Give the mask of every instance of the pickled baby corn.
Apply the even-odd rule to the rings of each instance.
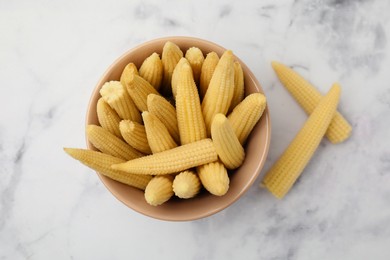
[[[260,93],[254,93],[249,95],[241,102],[237,105],[233,111],[229,114],[228,119],[242,146],[244,144],[247,138],[256,124],[258,122],[264,111],[266,106],[266,99],[264,95]]]
[[[208,88],[211,79],[215,69],[219,61],[219,58],[216,52],[211,52],[209,53],[208,53],[203,63],[201,70],[199,87],[200,97],[203,98]]]
[[[263,185],[276,197],[280,199],[284,197],[293,185],[304,169],[315,152],[327,129],[335,113],[339,99],[340,93],[340,88],[338,84],[334,84],[325,97],[323,97],[306,122],[290,144],[277,161],[267,173],[262,182]]]
[[[124,140],[131,146],[137,150],[145,154],[151,154],[152,152],[149,145],[146,134],[145,127],[139,123],[128,120],[122,120],[119,125],[120,131]]]
[[[129,63],[124,69],[121,75],[120,80],[121,83],[125,88],[133,74],[139,75],[137,68],[134,63]]]
[[[212,77],[208,88],[203,100],[202,105],[202,110],[205,122],[208,135],[210,135],[210,129],[212,121],[214,116],[218,113],[226,114],[230,106],[234,91],[234,68],[233,55],[232,51],[229,50],[224,53],[219,61]]]
[[[151,149],[152,153],[157,153],[177,147],[177,145],[169,133],[167,129],[163,123],[154,115],[148,111],[144,111],[142,114],[143,122],[144,120],[146,134],[149,145]]]
[[[193,142],[198,141],[207,137],[206,133],[206,129],[203,117],[198,93],[197,88],[193,79],[192,71],[191,67],[187,64],[183,64],[179,73],[179,83],[177,87],[176,106],[177,118],[181,144],[187,144]]]
[[[142,121],[141,116],[137,108],[129,95],[127,91],[119,81],[111,81],[104,84],[100,90],[100,93],[105,102],[110,105],[111,108],[115,110],[121,119],[126,119],[134,121],[141,123]]]
[[[229,188],[229,184],[230,182],[228,174],[226,169],[224,165],[219,161],[214,162],[210,163],[197,167],[197,172],[202,184],[205,188],[208,191],[212,194],[218,196],[222,196],[226,194]]]
[[[125,173],[120,171],[111,169],[111,165],[125,162],[125,160],[109,155],[99,152],[90,150],[70,148],[64,148],[64,151],[72,157],[92,169],[107,177],[125,184],[135,187],[139,189],[144,190],[152,177],[148,175],[138,175]]]
[[[241,66],[239,62],[235,60],[234,65],[234,91],[232,101],[230,106],[229,111],[231,111],[243,100],[244,96],[244,74]]]
[[[175,98],[177,94],[177,86],[179,82],[179,77],[180,71],[184,63],[190,66],[190,65],[187,59],[185,58],[181,58],[175,67],[174,72],[173,70],[171,84],[173,97]]]
[[[273,61],[272,66],[281,82],[303,108],[307,114],[311,114],[321,100],[322,94],[313,86],[300,75],[296,72],[288,67],[280,63]],[[347,139],[350,135],[352,130],[352,126],[348,122],[339,112],[336,112],[334,117],[332,120],[326,133],[326,137],[330,140],[329,141],[335,144],[342,142]]]
[[[149,82],[156,90],[159,90],[161,85],[163,73],[163,66],[160,58],[158,54],[154,53],[145,59],[141,66],[139,70],[139,75]]]
[[[172,74],[174,69],[179,61],[183,56],[183,53],[177,45],[169,41],[167,41],[164,46],[163,49],[162,53],[163,73],[163,93],[168,96],[171,92],[171,84]]]
[[[181,146],[155,154],[142,157],[124,163],[112,165],[112,169],[121,170],[129,173],[140,174],[147,174],[160,175],[174,173],[182,171],[217,160],[218,156],[213,143],[211,139],[203,139],[203,140]]]
[[[173,181],[173,177],[169,175],[166,175],[162,176],[155,176],[148,184],[145,190],[145,194],[144,194],[146,202],[149,204],[153,206],[157,206],[162,204],[167,201],[172,197],[174,193],[172,187]]]
[[[147,109],[147,96],[150,94],[154,94],[158,95],[159,94],[155,88],[147,81],[140,76],[133,74],[130,78],[129,82],[126,86],[128,92],[135,104],[139,111],[146,111]]]
[[[180,143],[180,139],[177,121],[176,110],[174,106],[167,100],[163,97],[158,95],[153,94],[149,94],[147,98],[147,105],[148,111],[157,117],[166,127],[168,131],[173,138],[178,145]]]
[[[97,115],[99,123],[104,129],[108,130],[108,131],[116,136],[121,138],[121,134],[119,128],[119,123],[121,119],[115,111],[105,102],[103,98],[100,98],[97,103]]]
[[[214,116],[214,118],[211,127],[211,133],[212,139],[219,157],[222,162],[226,168],[231,169],[235,169],[239,167],[243,163],[245,156],[245,152],[227,118],[223,114],[219,113]]]
[[[182,172],[175,176],[173,183],[173,190],[176,196],[183,199],[188,199],[196,196],[199,192],[201,188],[201,184],[199,179],[197,175],[194,171],[187,170]]]
[[[132,147],[105,129],[99,126],[93,125],[88,125],[86,128],[86,134],[88,139],[93,145],[95,147],[102,152],[125,160],[129,160],[137,158],[143,156],[143,154],[136,150]]]
[[[198,86],[199,83],[201,71],[204,60],[205,59],[202,52],[199,48],[195,47],[190,47],[186,52],[185,57],[188,61],[192,69],[193,73],[194,80]]]

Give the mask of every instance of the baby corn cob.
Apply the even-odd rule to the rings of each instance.
[[[150,94],[154,94],[158,95],[159,94],[155,88],[147,81],[140,76],[136,75],[133,74],[128,83],[126,87],[129,94],[133,100],[139,111],[146,111],[147,109],[147,96]]]
[[[239,62],[235,60],[234,65],[234,91],[232,101],[230,106],[229,111],[231,111],[243,100],[244,96],[244,76],[242,68]]]
[[[180,143],[180,139],[177,121],[176,110],[174,106],[168,101],[164,97],[157,95],[153,94],[149,94],[147,98],[147,105],[148,111],[157,117],[166,127],[176,143],[178,144]]]
[[[175,67],[174,72],[173,70],[171,84],[173,97],[175,98],[177,94],[177,86],[179,82],[179,78],[181,67],[182,69],[183,64],[188,64],[190,67],[190,65],[187,59],[185,58],[181,58]],[[192,74],[192,71],[191,72]]]
[[[172,187],[173,181],[173,177],[169,175],[164,175],[166,176],[156,176],[150,181],[145,190],[145,199],[147,203],[153,206],[157,206],[162,204],[167,201],[174,195]]]
[[[203,117],[199,98],[197,88],[193,79],[192,71],[190,66],[184,63],[179,73],[179,84],[177,89],[176,104],[176,108],[179,132],[181,144],[187,144],[193,142],[198,141],[207,137],[205,125]]]
[[[72,157],[92,169],[107,177],[125,184],[144,190],[152,177],[148,175],[142,175],[130,174],[126,173],[116,170],[111,169],[111,165],[125,162],[125,160],[108,155],[100,152],[89,150],[70,148],[64,148],[64,151]]]
[[[131,146],[137,150],[145,154],[151,154],[152,152],[149,145],[146,134],[145,127],[139,123],[128,120],[122,120],[119,125],[120,131],[124,140]]]
[[[195,84],[199,84],[199,82],[202,66],[205,58],[204,57],[202,52],[199,48],[195,47],[190,47],[186,52],[185,57],[188,61],[191,66],[193,72],[194,80],[197,83]]]
[[[98,120],[101,126],[118,137],[122,138],[121,137],[121,134],[119,130],[119,123],[121,120],[117,113],[102,99],[104,98],[100,98],[97,103],[97,114]]]
[[[155,154],[146,156],[129,161],[125,163],[112,165],[113,169],[121,170],[129,173],[140,174],[148,174],[159,175],[175,173],[182,171],[217,160],[217,154],[213,143],[211,139],[204,139],[196,142],[181,146]]]
[[[200,93],[200,97],[203,98],[208,88],[211,79],[215,69],[219,61],[219,57],[218,56],[215,52],[212,52],[208,53],[203,63],[200,76],[200,88],[199,86]]]
[[[244,144],[247,138],[251,132],[253,128],[259,120],[263,113],[266,106],[266,99],[264,95],[260,93],[254,93],[247,96],[243,101],[238,104],[228,117],[228,119],[242,146]]]
[[[167,129],[163,123],[154,115],[148,112],[147,110],[142,113],[143,122],[144,121],[147,139],[152,152],[153,153],[157,153],[177,147],[177,145],[169,133]]]
[[[102,88],[100,89],[100,93],[105,102],[109,104],[111,108],[115,110],[121,119],[126,119],[134,121],[141,123],[142,121],[141,116],[138,110],[133,101],[129,95],[127,91],[119,81],[111,81],[104,84]]]
[[[224,165],[219,161],[214,162],[210,163],[197,167],[197,172],[202,184],[205,188],[207,190],[212,194],[218,196],[222,196],[226,194],[229,188],[229,184],[230,180],[226,169]]]
[[[234,91],[234,69],[233,54],[231,50],[225,51],[217,65],[202,103],[202,110],[206,126],[208,137],[210,134],[210,129],[212,121],[214,116],[218,113],[226,114],[230,106]]]
[[[139,152],[111,133],[105,129],[99,126],[93,125],[88,125],[86,129],[87,138],[94,146],[102,152],[122,159],[129,160],[137,158],[143,156],[143,154]]]
[[[268,172],[262,182],[263,185],[276,197],[280,199],[284,197],[293,185],[296,180],[300,175],[313,155],[321,141],[335,113],[340,95],[340,87],[335,83],[326,96],[323,98],[307,120],[302,128],[281,156]]]
[[[229,169],[235,169],[239,167],[243,163],[245,156],[244,149],[240,143],[234,131],[227,118],[223,114],[219,113],[214,116],[211,128],[211,133],[212,139],[219,157],[223,164]]]
[[[188,170],[182,172],[175,176],[173,183],[173,190],[176,196],[180,198],[185,199],[191,198],[198,194],[201,188],[201,184],[199,179],[197,175],[194,171],[190,171]]]
[[[272,62],[272,66],[281,82],[287,89],[306,112],[307,114],[311,114],[317,106],[321,99],[322,95],[318,90],[307,81],[303,77],[293,70],[286,66],[280,63],[276,62]],[[348,122],[339,112],[336,112],[334,117],[332,120],[326,133],[326,137],[334,144],[342,142],[347,139],[350,135],[352,130],[352,126]]]
[[[166,42],[163,48],[162,56],[163,70],[163,93],[168,96],[171,92],[171,84],[172,74],[174,69],[179,61],[183,56],[183,53],[177,45],[169,41],[167,42]]]
[[[134,63],[129,63],[124,69],[121,75],[120,80],[121,83],[125,88],[132,77],[133,74],[139,75],[137,68]]]
[[[149,82],[156,90],[159,90],[161,85],[163,73],[163,66],[160,58],[158,54],[154,53],[145,59],[139,70],[139,75]]]

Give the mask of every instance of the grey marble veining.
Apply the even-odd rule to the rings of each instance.
[[[189,2],[148,0],[144,1],[77,1],[55,2],[22,0],[18,1],[0,1],[0,85],[3,93],[0,114],[0,259],[241,259],[390,259],[390,132],[390,85],[390,48],[390,2],[383,0],[360,0],[204,1]],[[170,35],[186,35],[207,39],[233,50],[250,68],[262,84],[267,96],[272,119],[272,138],[269,156],[258,180],[240,200],[222,212],[198,221],[179,223],[164,222],[145,217],[125,207],[107,191],[92,171],[72,160],[62,151],[62,147],[84,147],[84,118],[91,91],[105,69],[123,52],[147,40]],[[277,79],[270,65],[271,60],[280,61],[294,68],[324,93],[337,81],[342,85],[342,94],[339,109],[354,126],[350,140],[334,146],[324,139],[309,165],[285,199],[278,201],[257,184],[292,139],[307,117]]]

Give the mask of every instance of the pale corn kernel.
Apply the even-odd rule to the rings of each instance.
[[[173,183],[173,190],[176,196],[183,199],[187,199],[195,197],[199,192],[201,188],[201,184],[199,179],[197,175],[194,171],[187,170],[182,172],[175,176]]]
[[[219,157],[222,162],[226,168],[231,169],[235,169],[239,167],[243,163],[245,156],[245,152],[227,118],[223,114],[219,113],[214,116],[214,118],[211,127],[211,133],[212,139]]]
[[[234,68],[233,55],[232,51],[228,50],[223,54],[216,67],[208,88],[203,100],[202,105],[202,110],[206,126],[208,137],[210,134],[210,129],[212,121],[214,117],[217,113],[221,113],[226,115],[230,106],[231,101],[233,97],[234,89]]]
[[[126,87],[128,92],[135,104],[138,109],[138,110],[142,112],[147,110],[147,96],[150,94],[154,94],[158,95],[159,94],[155,88],[147,81],[140,76],[136,75],[132,75],[127,86]]]
[[[232,111],[244,98],[244,74],[241,66],[239,62],[235,60],[234,65],[234,91],[232,101],[230,106],[229,111]]]
[[[99,123],[104,129],[108,130],[108,131],[116,136],[121,138],[121,135],[119,129],[119,123],[121,119],[117,113],[105,102],[103,98],[100,98],[97,103],[97,115]]]
[[[88,125],[86,128],[86,133],[89,143],[90,141],[93,145],[95,147],[102,152],[122,159],[129,160],[137,158],[143,156],[143,154],[136,150],[132,147],[105,129],[99,126],[93,125]]]
[[[243,146],[249,135],[254,127],[261,117],[265,109],[266,105],[266,98],[263,94],[259,93],[254,93],[249,95],[235,107],[233,111],[229,114],[228,119],[237,137]]]
[[[113,109],[115,110],[121,119],[125,119],[135,121],[141,123],[142,121],[141,116],[138,110],[133,101],[124,87],[119,81],[111,81],[105,83],[100,90],[100,93],[105,102]]]
[[[207,54],[202,66],[200,77],[200,82],[199,87],[200,97],[203,98],[208,88],[211,79],[217,65],[219,61],[219,58],[216,52],[211,52]]]
[[[141,66],[139,70],[139,75],[149,82],[156,90],[160,90],[163,74],[163,67],[162,62],[158,54],[154,52],[154,53],[145,59]]]
[[[122,84],[125,88],[132,77],[133,74],[139,75],[137,68],[134,63],[130,63],[128,64],[127,64],[122,73],[120,79],[121,84]]]
[[[146,202],[149,204],[153,206],[157,206],[162,204],[169,200],[174,194],[172,187],[173,179],[173,177],[169,175],[165,175],[163,176],[155,176],[148,184],[145,190],[145,194],[144,194]]]
[[[300,75],[296,72],[290,68],[280,63],[276,62],[272,62],[272,66],[281,82],[296,100],[300,104],[307,114],[311,114],[320,102],[322,95],[318,90]],[[326,133],[326,137],[334,144],[342,142],[350,136],[352,131],[352,127],[348,121],[338,112],[336,112],[328,128]]]
[[[137,150],[145,154],[151,154],[152,152],[149,145],[147,138],[145,129],[144,125],[139,124],[139,123],[128,120],[122,120],[119,125],[120,131],[124,140],[131,146]]]
[[[210,163],[197,167],[197,172],[201,182],[204,187],[208,191],[212,194],[218,196],[222,196],[226,194],[229,188],[229,184],[230,182],[227,170],[223,164],[219,161],[214,162]]]
[[[190,47],[186,52],[185,57],[188,61],[192,69],[193,73],[194,80],[197,85],[199,84],[200,76],[203,63],[205,58],[202,52],[199,48],[195,47]]]
[[[125,160],[106,154],[99,152],[90,150],[71,148],[64,148],[64,151],[74,158],[90,168],[107,177],[117,181],[134,187],[139,189],[144,190],[149,182],[152,178],[150,175],[140,175],[124,173],[124,172],[112,169],[111,165],[125,162]]]
[[[301,129],[277,161],[266,174],[262,182],[262,184],[276,197],[280,199],[286,195],[302,172],[315,152],[323,137],[335,113],[339,99],[340,93],[340,88],[338,84],[334,84],[325,97],[320,102],[309,117]]]
[[[173,97],[175,98],[177,94],[177,86],[179,83],[179,77],[180,73],[179,73],[184,63],[185,64],[190,65],[187,59],[183,57],[184,58],[181,58],[175,67],[174,72],[173,70],[171,84]],[[192,74],[192,71],[191,72]]]
[[[166,96],[170,95],[172,91],[171,86],[172,74],[174,69],[179,61],[183,56],[183,53],[177,45],[169,41],[167,41],[164,46],[163,49],[162,56],[163,70],[163,74],[162,91]]]
[[[148,174],[159,175],[175,173],[182,171],[217,160],[218,156],[213,143],[211,139],[206,139],[185,145],[179,146],[175,148],[158,153],[131,160],[125,163],[112,165],[113,169],[121,170],[129,173],[140,174]]]
[[[177,87],[176,106],[177,118],[181,144],[187,144],[193,142],[198,141],[207,137],[206,133],[206,129],[201,107],[198,93],[197,88],[193,79],[191,67],[187,64],[183,64],[179,72],[179,83]]]

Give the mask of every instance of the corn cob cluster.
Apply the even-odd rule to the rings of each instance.
[[[225,51],[220,59],[217,53],[213,52],[205,54],[197,47],[190,48],[184,53],[175,43],[167,42],[164,47],[161,56],[157,53],[151,53],[143,62],[139,69],[131,62],[124,68],[119,80],[105,83],[100,91],[101,97],[97,104],[97,114],[100,125],[87,125],[87,137],[94,147],[101,152],[64,148],[67,153],[84,164],[110,178],[145,191],[145,201],[154,206],[163,204],[174,195],[179,198],[186,199],[195,197],[203,187],[210,193],[216,196],[222,196],[229,191],[229,176],[228,169],[236,169],[243,163],[245,155],[243,146],[252,129],[259,120],[266,106],[265,96],[259,93],[250,95],[244,99],[244,74],[240,64],[235,60],[232,51]],[[173,93],[174,106],[170,101]]]

